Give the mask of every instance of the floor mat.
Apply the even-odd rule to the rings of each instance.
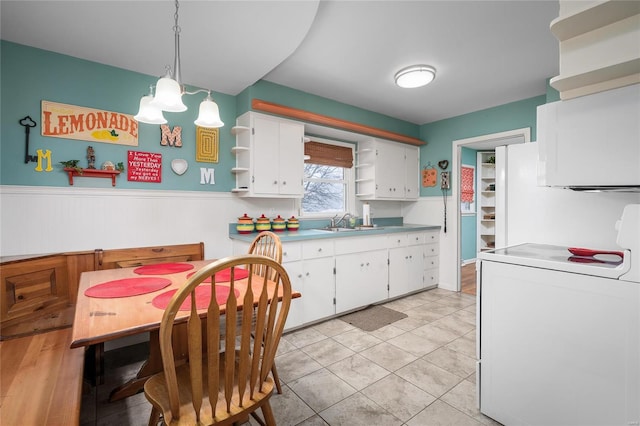
[[[393,310],[380,305],[375,305],[359,311],[339,317],[339,319],[363,330],[364,331],[373,331],[407,317],[404,313]]]

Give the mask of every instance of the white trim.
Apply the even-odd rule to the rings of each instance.
[[[510,141],[523,137],[525,143],[529,143],[531,131],[529,127],[518,129],[452,141],[452,170],[455,175],[455,184],[451,185],[452,195],[455,205],[456,218],[449,230],[455,240],[456,251],[455,262],[454,283],[457,291],[460,291],[460,275],[461,253],[460,231],[461,225],[459,190],[461,155],[461,147],[465,146],[480,150],[501,145],[509,144]]]

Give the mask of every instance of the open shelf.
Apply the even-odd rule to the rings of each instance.
[[[235,174],[235,173],[239,173],[248,172],[249,170],[248,168],[236,167],[235,167],[231,169],[231,172]]]
[[[231,152],[234,154],[236,154],[240,152],[247,152],[251,149],[249,147],[235,146],[231,148]]]
[[[111,178],[112,186],[116,186],[115,178],[121,173],[117,170],[110,170],[88,169],[83,169],[79,170],[74,168],[64,168],[63,170],[68,173],[69,179],[69,185],[73,185],[73,180],[74,176],[77,177],[109,178]]]
[[[231,129],[231,133],[232,135],[236,135],[243,132],[248,131],[250,128],[246,126],[233,126]]]

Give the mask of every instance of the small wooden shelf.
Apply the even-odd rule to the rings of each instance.
[[[115,178],[121,173],[117,170],[110,170],[88,169],[81,169],[81,172],[76,169],[72,168],[64,168],[63,170],[68,173],[69,179],[69,185],[73,185],[73,176],[80,177],[108,178],[111,178],[112,186],[116,186]]]

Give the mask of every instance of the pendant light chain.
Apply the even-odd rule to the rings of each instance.
[[[182,86],[181,72],[180,55],[180,40],[179,36],[181,29],[178,23],[179,13],[179,4],[178,0],[175,0],[175,9],[174,18],[175,24],[173,28],[175,36],[174,70],[173,78],[177,81]]]

